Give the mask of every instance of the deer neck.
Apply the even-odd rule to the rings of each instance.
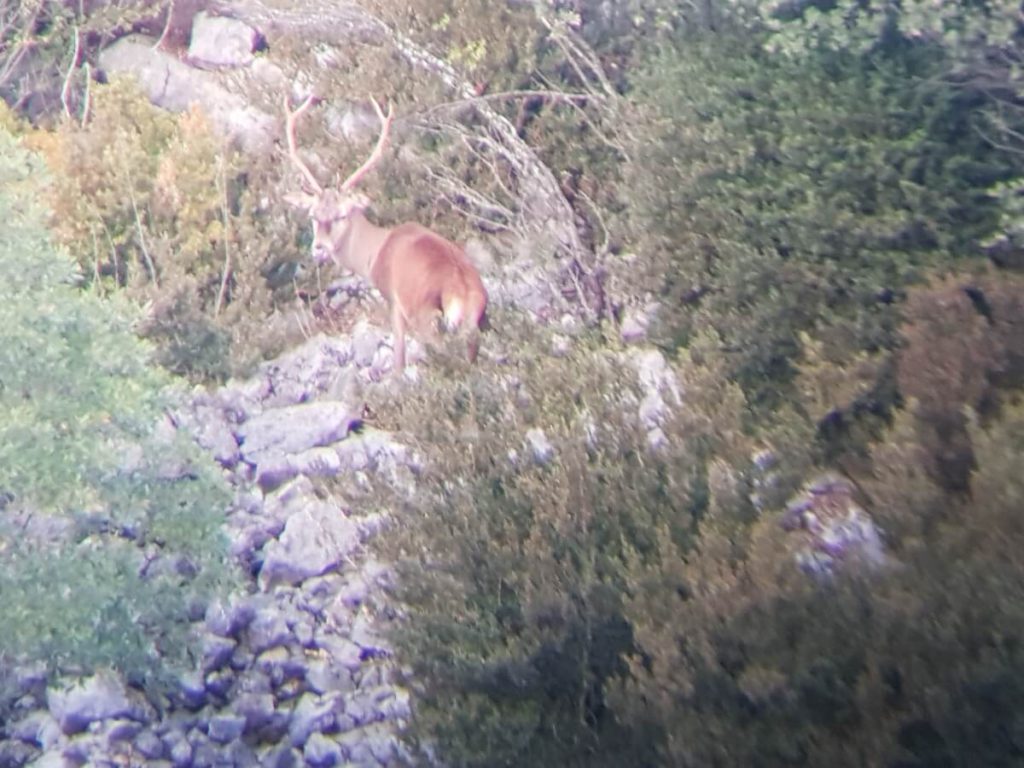
[[[372,223],[361,212],[352,216],[350,227],[338,254],[338,260],[341,264],[364,278],[369,279],[376,259],[385,241],[392,231],[388,228],[380,227]]]

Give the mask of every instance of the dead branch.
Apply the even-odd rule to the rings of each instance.
[[[81,54],[81,38],[80,31],[77,24],[74,29],[74,45],[73,54],[63,84],[61,92],[61,100],[64,112],[69,120],[74,120],[71,110],[70,99],[71,87],[73,76],[78,67]]]

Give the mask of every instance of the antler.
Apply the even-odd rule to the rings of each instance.
[[[317,194],[322,194],[324,190],[308,167],[299,156],[296,144],[295,133],[296,120],[309,109],[316,100],[315,94],[310,94],[296,110],[291,111],[289,107],[289,98],[286,92],[283,97],[283,102],[286,118],[286,134],[290,158],[302,174],[305,180]]]
[[[340,191],[347,191],[354,187],[359,181],[380,159],[387,141],[391,124],[393,119],[393,104],[389,103],[387,115],[385,115],[376,99],[371,97],[371,101],[382,124],[381,132],[374,149],[369,158],[341,184]]]

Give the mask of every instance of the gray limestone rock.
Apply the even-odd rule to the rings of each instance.
[[[145,721],[145,710],[139,701],[130,696],[121,680],[112,674],[100,673],[86,678],[66,688],[50,688],[47,692],[47,701],[49,710],[66,735],[84,731],[91,723],[112,718],[127,718]]]
[[[253,62],[255,49],[259,41],[259,33],[243,21],[225,17],[213,16],[205,12],[199,12],[193,21],[187,59],[189,63],[202,69],[229,68],[238,68],[247,66]]]

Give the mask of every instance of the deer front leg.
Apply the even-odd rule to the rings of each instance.
[[[394,337],[394,359],[393,368],[396,373],[400,373],[404,370],[405,364],[405,337],[406,325],[404,316],[397,301],[393,301],[391,308],[392,322]]]

